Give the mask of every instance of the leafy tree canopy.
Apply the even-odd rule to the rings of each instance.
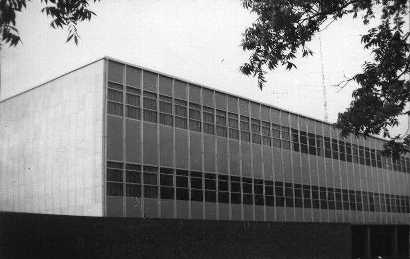
[[[77,29],[77,24],[82,21],[89,20],[96,14],[89,9],[89,1],[98,2],[101,0],[39,0],[44,6],[41,11],[51,18],[50,26],[55,29],[63,29],[67,30],[67,42],[73,40],[77,45],[78,43],[79,35]],[[16,24],[16,14],[25,9],[30,0],[0,0],[0,28],[1,42],[11,46],[16,46],[21,41]]]
[[[257,77],[259,86],[261,90],[266,82],[265,75],[267,71],[276,69],[279,65],[291,69],[295,68],[294,59],[298,57],[305,57],[313,54],[312,50],[307,47],[307,43],[311,41],[313,36],[331,23],[348,15],[361,19],[364,25],[368,25],[371,20],[377,25],[371,28],[360,38],[364,48],[370,51],[372,55],[372,60],[364,62],[361,72],[354,75],[349,79],[343,82],[344,85],[352,81],[357,83],[358,87],[352,94],[353,99],[346,111],[338,115],[336,126],[341,129],[342,136],[346,136],[351,133],[364,136],[381,134],[391,139],[385,146],[384,155],[391,155],[395,158],[409,150],[410,144],[410,135],[391,136],[389,130],[393,126],[398,126],[398,116],[410,113],[405,107],[410,101],[410,81],[404,77],[410,73],[410,44],[407,43],[410,33],[404,30],[405,22],[409,14],[407,0],[254,0],[242,0],[243,6],[257,15],[257,19],[243,34],[242,48],[250,53],[249,60],[239,68],[246,75]]]

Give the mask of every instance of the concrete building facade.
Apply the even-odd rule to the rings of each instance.
[[[338,130],[329,124],[171,76],[109,58],[103,58],[33,89],[0,102],[0,210],[8,211],[90,216],[282,222],[344,223],[361,226],[368,225],[393,226],[410,224],[410,156],[406,155],[397,161],[381,156],[384,140],[372,137],[365,138],[352,136],[341,138]]]

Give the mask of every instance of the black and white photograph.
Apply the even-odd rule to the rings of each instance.
[[[0,259],[96,258],[135,259],[139,258],[306,259],[410,259],[410,0],[0,0]]]

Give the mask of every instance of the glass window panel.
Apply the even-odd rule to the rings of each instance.
[[[147,198],[157,198],[158,196],[158,188],[155,186],[148,186],[144,185],[144,197]]]
[[[160,189],[160,195],[161,199],[174,199],[174,188],[166,187],[161,186]]]
[[[131,197],[141,197],[141,187],[140,185],[130,184],[126,184],[126,196]]]
[[[131,106],[126,106],[126,116],[130,118],[139,119],[140,119],[140,109],[135,108]]]
[[[176,188],[176,199],[179,200],[189,200],[189,194],[188,189],[180,188]]]
[[[107,182],[107,195],[112,196],[123,196],[123,184],[121,183],[117,183]]]
[[[122,116],[123,114],[123,105],[121,104],[109,102],[108,103],[107,111],[110,115],[111,114]]]
[[[121,91],[117,91],[112,89],[108,89],[108,100],[120,103],[123,103],[123,93]]]
[[[107,181],[111,181],[122,182],[123,180],[123,173],[121,169],[114,169],[108,168],[107,171]]]

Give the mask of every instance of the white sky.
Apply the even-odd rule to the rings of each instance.
[[[243,32],[252,22],[254,18],[249,12],[243,8],[240,0],[220,0],[216,1],[202,0],[119,0],[111,1],[103,0],[93,7],[98,16],[93,18],[91,22],[82,23],[79,27],[81,40],[77,47],[73,43],[65,44],[66,32],[50,30],[48,18],[41,14],[39,1],[28,2],[28,7],[17,19],[23,43],[16,48],[6,48],[1,52],[2,86],[1,98],[6,98],[24,90],[28,89],[102,56],[109,56],[163,72],[218,89],[233,93],[295,112],[323,120],[324,116],[319,49],[319,42],[317,38],[312,41],[311,46],[316,55],[296,62],[298,69],[290,72],[280,69],[268,74],[266,88],[262,91],[257,88],[256,79],[243,76],[239,71],[239,67],[247,58],[247,54],[240,47]],[[327,86],[329,122],[335,122],[338,112],[342,112],[349,104],[352,86],[341,90],[332,85],[359,71],[362,63],[368,56],[360,43],[360,35],[366,31],[359,20],[348,17],[339,22],[335,22],[321,34],[325,75]]]

